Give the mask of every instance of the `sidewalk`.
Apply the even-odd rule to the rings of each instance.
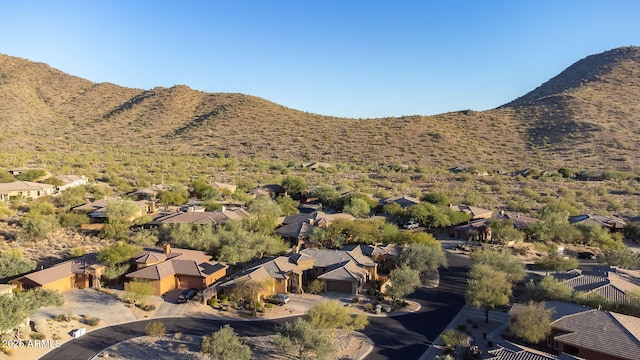
[[[473,343],[479,346],[483,354],[487,354],[487,351],[496,348],[497,344],[503,341],[501,334],[509,327],[509,318],[508,314],[500,311],[489,311],[489,324],[485,324],[485,315],[483,310],[473,308],[465,305],[444,330],[453,329],[460,330],[460,327],[464,326],[463,332],[470,333]],[[419,360],[434,360],[436,356],[444,354],[445,347],[440,336],[439,336],[423,354]],[[493,342],[493,347],[488,346],[489,341]]]

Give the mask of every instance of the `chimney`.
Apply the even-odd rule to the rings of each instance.
[[[165,255],[167,255],[171,253],[171,248],[169,243],[164,243],[163,246],[163,250]]]

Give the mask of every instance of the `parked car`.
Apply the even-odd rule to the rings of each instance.
[[[277,293],[265,299],[266,302],[279,305],[280,306],[282,306],[290,301],[290,297],[286,294],[282,293]]]
[[[197,290],[193,289],[188,289],[190,290],[185,290],[178,296],[177,301],[179,303],[185,303],[189,300],[193,299],[196,295],[197,294]]]
[[[404,229],[413,229],[418,227],[420,225],[417,222],[413,221],[409,221],[403,224],[403,226]]]
[[[596,258],[595,254],[591,252],[585,251],[587,252],[582,252],[578,253],[578,259],[584,259],[595,260]]]

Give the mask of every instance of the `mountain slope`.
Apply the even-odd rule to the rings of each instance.
[[[640,143],[638,120],[640,116],[640,47],[626,47],[591,56],[579,61],[533,91],[497,109],[481,112],[463,111],[437,115],[361,120],[330,117],[293,110],[256,97],[240,94],[199,92],[184,86],[146,90],[127,88],[107,83],[98,84],[66,74],[43,64],[0,54],[0,124],[6,130],[1,136],[4,151],[32,152],[44,149],[66,153],[96,152],[117,149],[123,153],[152,154],[159,152],[229,156],[245,158],[378,164],[397,162],[426,166],[449,167],[461,165],[494,168],[530,167],[553,168],[568,166],[581,169],[595,167],[634,171],[640,163],[634,153]]]

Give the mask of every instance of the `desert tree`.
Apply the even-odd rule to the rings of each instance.
[[[287,322],[277,327],[277,334],[274,342],[277,350],[283,353],[295,355],[299,359],[316,359],[321,360],[326,359],[335,351],[332,345],[331,337],[326,330],[319,329],[304,319],[298,318],[293,323]]]
[[[470,278],[468,281],[468,288],[465,295],[465,299],[467,304],[476,308],[484,310],[486,323],[489,323],[489,311],[498,306],[508,305],[512,290],[512,283],[508,280],[508,276],[505,272],[496,269],[489,265],[476,263],[472,267],[470,273]]]
[[[518,309],[515,319],[510,325],[510,329],[513,334],[524,339],[531,344],[535,344],[540,342],[546,338],[546,336],[550,334],[552,329],[552,310],[545,308],[545,303],[538,303],[530,302],[526,305],[521,305]]]
[[[436,243],[431,246],[416,242],[412,244],[406,249],[402,251],[398,259],[398,263],[406,266],[417,271],[422,274],[435,270],[440,267],[446,267],[447,263],[446,256],[439,243]]]
[[[208,355],[211,359],[222,360],[250,360],[252,353],[250,347],[244,343],[229,324],[226,324],[217,331],[207,336],[203,336],[201,342],[201,353]]]
[[[390,285],[386,293],[394,299],[400,299],[414,291],[421,285],[420,273],[416,270],[412,269],[407,266],[401,266],[391,270],[389,277]]]
[[[338,300],[332,300],[328,301],[323,301],[318,303],[308,310],[304,318],[317,328],[331,330],[335,337],[335,330],[340,329],[346,331],[355,331],[363,329],[368,323],[367,316],[361,312],[354,316],[349,308],[344,306]]]

